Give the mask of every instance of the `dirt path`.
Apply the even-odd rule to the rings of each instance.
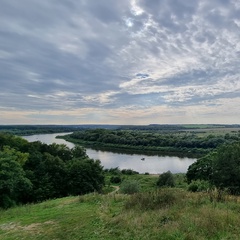
[[[113,191],[108,194],[112,194],[110,195],[117,193],[119,191],[120,187],[118,186],[111,186],[115,189]]]

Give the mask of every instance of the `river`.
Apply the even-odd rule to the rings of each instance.
[[[161,156],[155,155],[151,156],[143,154],[116,153],[114,152],[99,150],[95,150],[90,148],[86,148],[87,155],[91,158],[95,159],[99,159],[104,167],[105,168],[114,168],[119,167],[119,169],[132,169],[140,173],[160,174],[169,170],[173,173],[185,173],[190,165],[197,159],[193,158],[172,156]],[[69,133],[57,133],[53,134],[41,134],[26,136],[22,137],[30,142],[36,141],[40,141],[47,144],[57,143],[58,144],[65,144],[70,148],[74,147],[74,144],[66,141],[63,139],[57,139],[56,136],[65,135]]]

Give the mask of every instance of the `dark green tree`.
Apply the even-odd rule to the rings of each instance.
[[[189,183],[194,180],[200,180],[211,181],[212,177],[213,169],[213,160],[216,153],[214,152],[211,153],[199,159],[188,167],[188,170],[186,174],[187,179],[188,183]]]
[[[17,204],[22,203],[28,202],[28,192],[30,192],[32,187],[32,183],[30,181],[26,176],[24,171],[20,163],[21,162],[16,161],[16,156],[14,155],[15,151],[9,151],[10,149],[9,148],[7,152],[1,151],[0,152],[0,207],[7,208]]]
[[[240,142],[230,144],[221,146],[217,150],[217,151],[207,155],[204,157],[199,159],[189,167],[186,176],[189,183],[194,180],[205,180],[209,181],[212,185],[216,186],[219,190],[228,189],[230,193],[235,194],[240,194]]]
[[[87,158],[83,159],[72,159],[74,160],[68,162],[67,165],[68,176],[67,183],[69,194],[74,195],[80,195],[95,191],[100,192],[102,191],[102,188],[104,184],[104,179],[103,168],[101,165],[99,160],[95,160]]]
[[[28,177],[33,184],[33,190],[31,193],[31,197],[33,201],[40,201],[51,198],[63,197],[67,195],[68,191],[66,185],[67,187],[66,177],[67,179],[67,170],[66,165],[62,159],[57,156],[54,156],[46,152],[42,154],[37,152],[31,155],[26,163],[25,170]]]
[[[220,148],[219,148],[213,161],[213,166],[212,181],[214,185],[221,189],[227,188],[232,194],[240,194],[240,143],[238,142],[239,143],[234,143],[229,145],[225,145]]]

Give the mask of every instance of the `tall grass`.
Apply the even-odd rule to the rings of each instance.
[[[132,195],[120,194],[108,194],[104,195],[96,194],[89,194],[78,197],[71,197],[53,200],[34,205],[28,205],[0,211],[0,240],[19,239],[39,239],[43,240],[52,239],[82,239],[109,240],[114,239],[119,240],[124,239],[139,240],[143,239],[158,240],[181,240],[210,240],[225,239],[238,240],[240,235],[240,220],[239,216],[240,210],[239,198],[234,196],[226,195],[222,201],[217,201],[217,195],[211,198],[209,193],[194,193],[179,189],[158,189],[160,190],[138,193]]]
[[[143,210],[151,210],[158,209],[166,207],[169,207],[175,203],[183,198],[183,192],[179,191],[178,192],[174,191],[171,189],[164,188],[156,191],[154,191],[143,193],[138,193],[133,195],[126,201],[125,205],[125,209],[138,209],[142,211]]]

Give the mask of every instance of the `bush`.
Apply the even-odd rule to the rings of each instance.
[[[110,181],[112,183],[120,183],[122,180],[120,176],[111,176]]]
[[[133,175],[138,174],[140,173],[131,169],[124,169],[120,171],[122,172],[120,173],[127,175]]]
[[[157,186],[162,187],[174,187],[175,185],[173,174],[169,171],[168,171],[164,173],[162,173],[159,177],[159,178],[157,182]]]
[[[188,191],[194,192],[198,192],[207,191],[210,187],[210,185],[208,181],[200,180],[197,180],[193,181],[189,184],[188,189]]]
[[[138,182],[139,181],[133,180],[124,180],[121,185],[120,188],[120,192],[126,194],[131,194],[138,193],[140,190],[140,186]]]

